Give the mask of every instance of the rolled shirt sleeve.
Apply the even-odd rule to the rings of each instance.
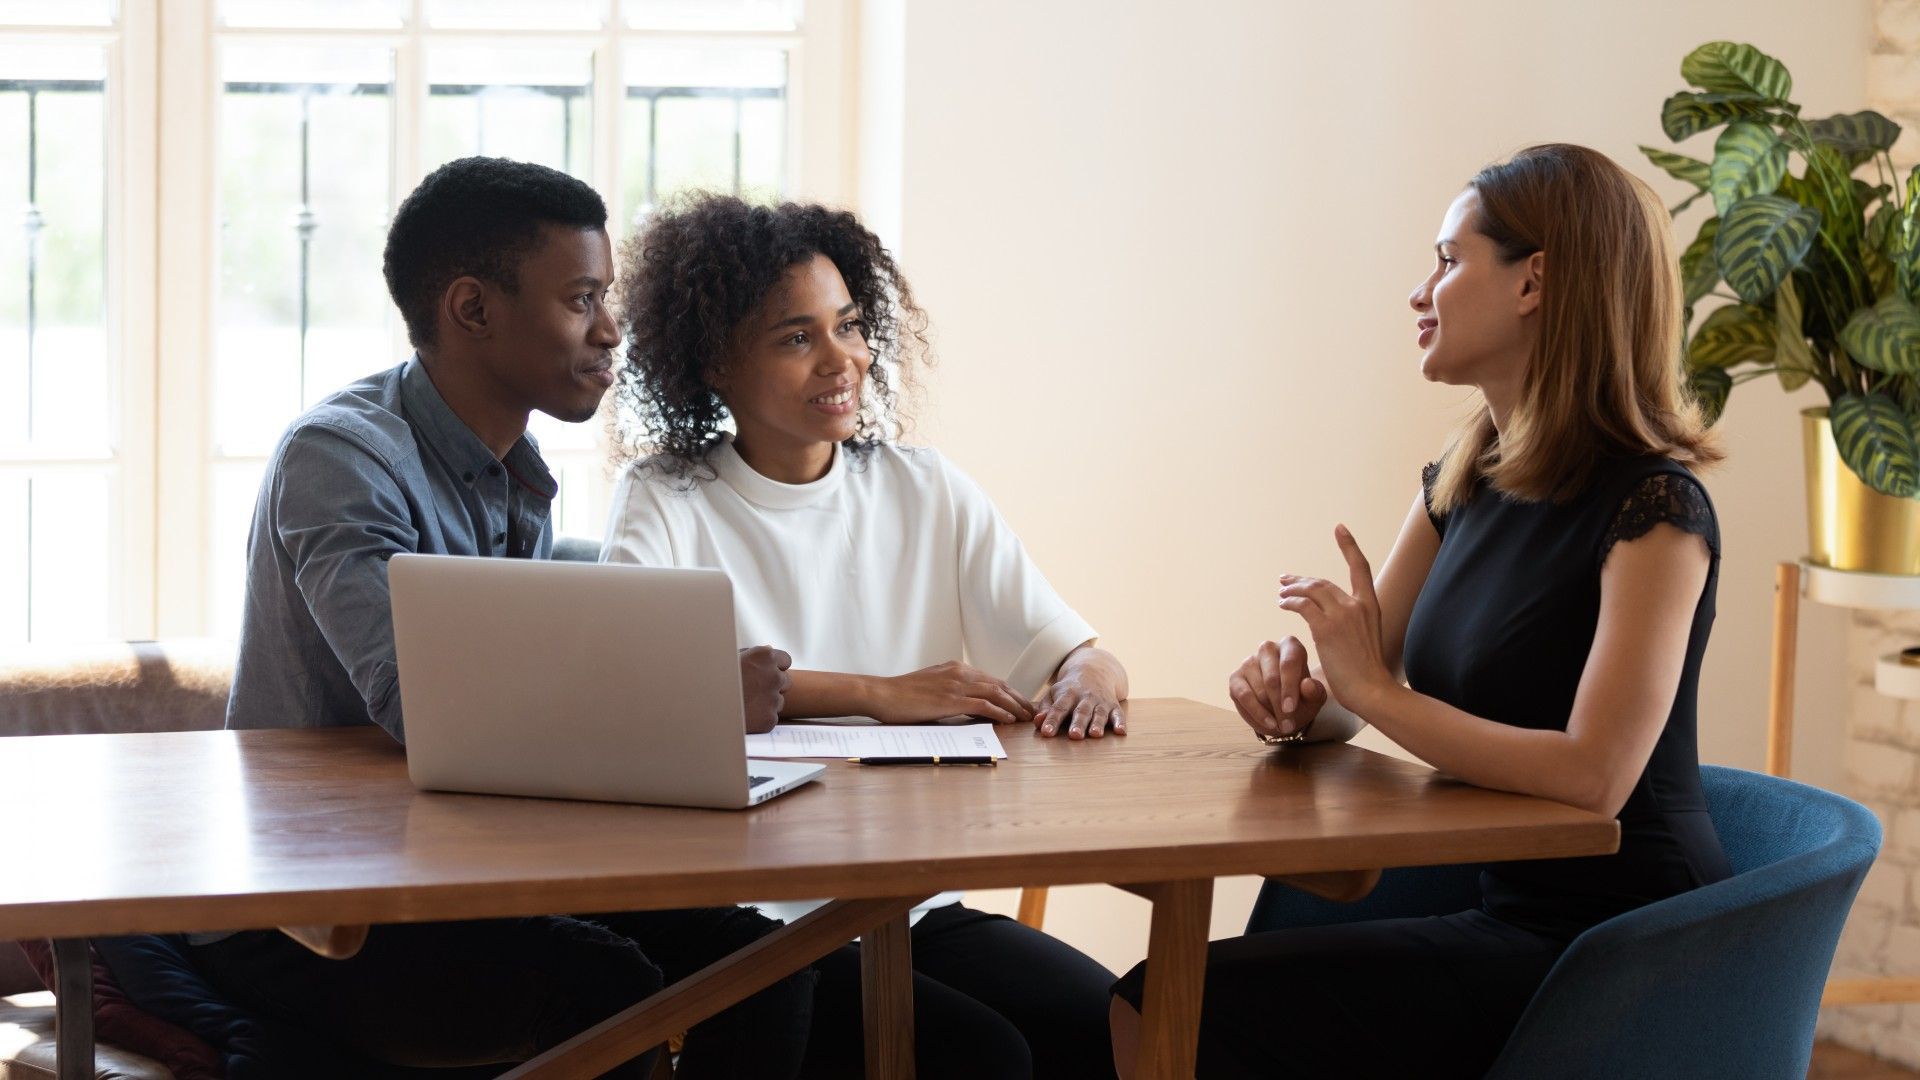
[[[387,563],[393,554],[419,550],[420,539],[399,481],[382,461],[346,434],[322,425],[309,425],[290,438],[273,487],[275,538],[292,564],[294,580],[314,622],[365,703],[369,717],[402,742],[404,725],[397,679]]]
[[[969,664],[1003,678],[1017,692],[1030,697],[1040,692],[1069,653],[1098,636],[1094,628],[1059,596],[1031,558],[1018,537],[977,484],[943,458],[958,528],[957,553],[962,633]]]

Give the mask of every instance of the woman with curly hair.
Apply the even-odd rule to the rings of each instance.
[[[707,195],[659,213],[625,246],[618,277],[628,350],[617,387],[627,465],[616,492],[604,558],[647,566],[721,568],[732,578],[740,640],[773,642],[793,656],[782,717],[865,716],[889,724],[971,717],[1033,725],[1037,735],[1087,739],[1123,734],[1127,676],[1115,657],[1095,645],[1095,630],[1056,594],[983,492],[939,453],[894,442],[903,423],[902,392],[926,351],[925,320],[890,253],[852,214],[814,205],[752,206],[736,198]],[[1097,962],[1037,930],[965,907],[959,893],[944,893],[911,914],[918,1067],[922,1077],[1112,1077],[1105,1004],[1111,977]],[[862,1058],[858,946],[848,946],[822,960],[805,1076],[859,1076]],[[792,920],[818,904],[759,904],[769,914]]]

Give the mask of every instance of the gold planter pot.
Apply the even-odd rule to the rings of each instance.
[[[1841,570],[1910,575],[1920,574],[1920,500],[1896,498],[1875,491],[1859,480],[1842,461],[1833,438],[1826,407],[1807,409],[1802,412],[1810,553],[1811,562]]]

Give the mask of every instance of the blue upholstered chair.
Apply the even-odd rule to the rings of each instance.
[[[1805,1080],[1819,1001],[1846,914],[1881,842],[1881,825],[1864,807],[1833,793],[1785,780],[1729,768],[1703,767],[1703,784],[1712,818],[1736,876],[1616,917],[1585,932],[1568,947],[1536,994],[1488,1075],[1490,1080],[1668,1078]],[[1453,913],[1478,903],[1477,866],[1388,870],[1372,895],[1352,905],[1327,902],[1271,882],[1262,890],[1247,927],[1252,932],[1376,919]]]

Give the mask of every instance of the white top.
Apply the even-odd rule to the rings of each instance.
[[[602,559],[649,566],[722,569],[732,580],[740,646],[771,645],[789,652],[794,668],[891,677],[957,659],[1003,679],[1021,695],[1035,696],[1068,653],[1098,634],[1058,596],[983,491],[934,449],[881,445],[862,456],[836,449],[828,473],[810,484],[790,485],[769,479],[750,468],[727,439],[717,446],[706,464],[679,478],[652,459],[630,465],[619,478]],[[820,905],[813,903],[758,904],[768,914],[791,921]],[[914,912],[959,901],[961,893],[942,893]]]

